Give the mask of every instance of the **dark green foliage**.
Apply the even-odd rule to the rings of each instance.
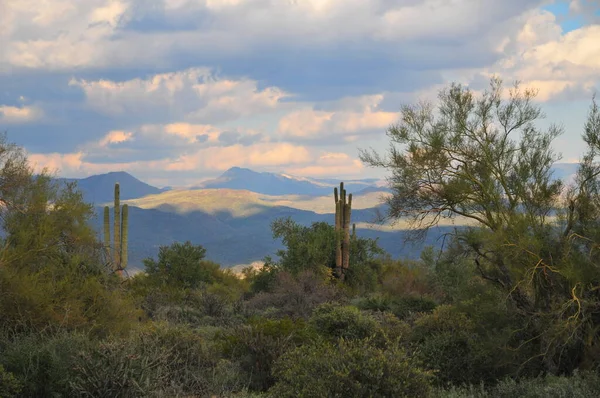
[[[248,385],[252,390],[265,391],[272,385],[274,380],[271,372],[271,368],[274,361],[286,352],[301,344],[309,342],[314,336],[302,320],[292,320],[288,318],[277,320],[254,318],[249,320],[246,324],[220,334],[221,347],[225,356],[239,363],[244,373],[239,376],[247,381]]]
[[[310,227],[304,227],[289,219],[277,219],[272,225],[273,235],[276,239],[281,238],[286,249],[278,251],[279,261],[273,262],[270,266],[289,272],[294,275],[305,270],[310,270],[316,274],[327,275],[332,275],[333,271],[336,266],[336,232],[334,227],[324,222],[313,223]],[[374,240],[357,237],[350,242],[350,263],[345,279],[348,285],[355,288],[365,290],[372,289],[376,283],[377,278],[378,258],[384,253]]]
[[[267,257],[263,266],[258,270],[251,267],[244,268],[242,272],[243,278],[250,283],[250,292],[254,294],[262,292],[269,292],[273,290],[276,283],[277,276],[280,270],[270,257]]]
[[[562,180],[552,178],[552,164],[561,158],[555,153],[552,143],[563,131],[555,125],[544,131],[535,125],[543,116],[539,105],[534,102],[536,91],[532,89],[522,90],[516,85],[506,96],[500,79],[495,78],[490,81],[490,89],[477,98],[471,90],[458,84],[441,91],[437,108],[427,103],[403,106],[399,123],[387,130],[391,141],[389,153],[385,157],[373,152],[362,152],[361,159],[371,165],[388,169],[393,193],[387,200],[389,218],[408,218],[414,237],[420,237],[444,218],[469,220],[472,226],[455,230],[451,238],[454,255],[462,257],[492,289],[501,289],[515,311],[526,319],[526,349],[535,354],[529,359],[542,358],[544,368],[553,374],[569,373],[579,367],[587,367],[596,360],[600,336],[598,332],[598,284],[600,273],[597,243],[600,236],[600,111],[594,99],[584,129],[583,139],[588,146],[574,183],[566,188]]]
[[[0,363],[0,397],[9,398],[18,397],[22,390],[21,384],[12,373],[6,371]]]
[[[150,258],[144,260],[144,265],[149,279],[158,285],[167,285],[179,288],[197,288],[203,284],[215,282],[216,276],[219,270],[218,264],[203,260],[207,251],[200,245],[194,245],[188,241],[184,243],[175,242],[169,246],[161,246],[158,255],[158,261]]]
[[[474,321],[465,314],[449,306],[439,306],[433,313],[423,316],[416,320],[412,332],[412,339],[416,357],[420,359],[428,368],[434,370],[437,382],[441,384],[448,383],[458,385],[464,383],[475,383],[479,381],[491,382],[506,373],[505,367],[507,358],[502,348],[502,340],[493,341],[494,337],[503,337],[494,335],[488,336],[480,334]]]
[[[71,396],[69,383],[72,377],[75,364],[75,357],[80,350],[84,350],[89,344],[87,338],[80,334],[60,333],[54,336],[49,336],[42,334],[36,334],[8,339],[6,336],[3,342],[4,347],[0,347],[3,352],[0,358],[0,364],[16,376],[21,387],[21,396],[30,397],[41,397]]]
[[[195,394],[203,396],[224,391],[215,391],[213,370],[217,367],[218,358],[203,338],[189,329],[168,327],[158,325],[126,339],[101,342],[77,355],[73,378],[70,382],[73,396],[133,397],[152,396],[173,396],[187,394]]]
[[[374,336],[379,330],[379,324],[373,317],[366,313],[362,312],[355,307],[349,306],[342,306],[332,303],[328,303],[317,307],[311,316],[310,323],[320,334],[329,338],[359,339],[363,339]]]
[[[412,359],[399,347],[392,345],[385,349],[377,348],[371,345],[365,340],[343,341],[336,343],[326,342],[302,346],[283,355],[275,364],[274,372],[277,382],[269,392],[272,397],[341,397],[345,398],[360,397],[426,397],[430,391],[429,382],[430,376],[418,367]]]

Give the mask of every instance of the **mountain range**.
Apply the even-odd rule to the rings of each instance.
[[[323,221],[333,224],[334,214],[333,188],[339,185],[338,180],[301,178],[281,174],[257,172],[234,166],[218,178],[190,188],[161,189],[142,182],[126,172],[115,172],[78,179],[60,179],[64,181],[75,181],[82,192],[85,200],[96,205],[96,215],[92,223],[99,234],[102,228],[102,207],[113,203],[114,183],[119,182],[121,189],[121,201],[130,205],[129,238],[130,263],[132,268],[141,268],[143,259],[156,256],[159,246],[178,241],[190,241],[204,246],[207,250],[207,258],[227,267],[259,261],[268,255],[273,256],[282,244],[272,238],[270,224],[277,218],[290,217],[302,225],[309,225],[314,222]],[[462,223],[442,225],[431,231],[422,243],[407,245],[403,243],[407,225],[401,222],[393,227],[376,223],[378,212],[386,211],[381,201],[391,192],[378,179],[363,179],[344,182],[348,193],[353,193],[352,221],[357,223],[357,232],[360,236],[378,239],[379,245],[396,258],[417,258],[425,245],[440,246],[441,236]],[[556,164],[556,178],[570,179],[577,167],[570,164]]]

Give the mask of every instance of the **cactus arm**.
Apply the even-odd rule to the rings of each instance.
[[[117,269],[121,268],[120,267],[120,262],[121,246],[120,248],[121,240],[121,228],[120,221],[121,223],[120,206],[120,188],[118,183],[116,182],[114,192],[114,264]]]
[[[105,205],[104,210],[104,245],[107,250],[110,246],[110,214],[109,207]]]
[[[122,220],[121,227],[122,231],[121,236],[121,260],[120,269],[125,269],[127,265],[128,259],[128,205],[124,203],[122,210]]]

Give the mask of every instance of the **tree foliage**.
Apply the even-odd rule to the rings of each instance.
[[[390,219],[407,218],[416,237],[446,218],[460,219],[470,227],[456,229],[454,236],[463,254],[473,262],[481,277],[504,290],[517,311],[528,319],[528,327],[534,336],[528,343],[539,344],[539,351],[550,371],[568,370],[578,366],[600,337],[597,333],[600,310],[597,286],[600,276],[595,249],[598,241],[599,165],[597,161],[600,138],[600,116],[594,100],[585,128],[584,139],[588,145],[575,185],[569,188],[560,180],[552,177],[552,165],[561,157],[552,150],[552,142],[563,130],[554,125],[544,131],[535,124],[544,115],[534,101],[536,91],[529,89],[522,90],[517,82],[506,94],[500,79],[493,78],[489,90],[478,97],[468,88],[455,84],[440,92],[438,107],[428,103],[402,106],[400,122],[387,130],[391,143],[387,157],[372,151],[361,151],[361,159],[371,165],[388,169],[393,194],[387,201]]]
[[[310,270],[316,273],[331,273],[335,266],[335,250],[336,234],[335,227],[325,222],[317,222],[309,226],[303,226],[288,218],[275,220],[272,224],[273,238],[282,240],[285,248],[277,252],[279,259],[276,263],[269,259],[268,264],[296,275],[300,272]],[[350,253],[350,264],[348,278],[348,284],[368,283],[369,270],[378,265],[375,260],[384,253],[375,240],[358,237],[351,240]]]
[[[215,281],[216,276],[219,271],[219,265],[205,260],[206,249],[200,245],[194,245],[188,241],[184,243],[176,242],[168,246],[162,246],[159,248],[158,259],[148,258],[144,260],[144,265],[149,278],[159,284],[174,286],[182,288],[197,288],[203,283],[210,283]]]

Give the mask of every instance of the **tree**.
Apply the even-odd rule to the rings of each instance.
[[[28,267],[32,269],[39,269],[51,263],[55,265],[71,261],[80,262],[93,268],[99,265],[98,251],[100,247],[97,241],[95,232],[89,223],[93,213],[93,206],[85,202],[75,183],[62,184],[51,176],[46,168],[36,175],[30,166],[23,149],[7,141],[5,136],[1,136],[0,142],[0,223],[5,234],[0,260],[3,264],[15,267]]]
[[[574,356],[571,348],[581,354],[582,330],[590,326],[578,312],[581,307],[580,291],[598,282],[600,274],[580,262],[573,264],[573,253],[585,253],[573,241],[576,225],[583,226],[599,207],[592,204],[599,197],[595,186],[600,169],[592,164],[600,148],[600,125],[597,108],[594,101],[584,138],[590,147],[579,173],[579,187],[572,188],[569,195],[571,202],[565,211],[563,205],[564,183],[552,177],[552,164],[561,158],[552,149],[551,143],[563,130],[553,124],[544,132],[534,123],[544,115],[534,101],[537,92],[530,89],[522,90],[517,82],[505,97],[501,79],[493,78],[489,89],[477,99],[470,89],[455,83],[440,92],[438,108],[427,102],[402,107],[400,121],[386,131],[392,143],[385,157],[372,150],[361,150],[360,159],[371,166],[386,168],[391,174],[389,181],[393,193],[387,200],[389,219],[408,218],[414,238],[419,238],[443,218],[460,219],[471,226],[456,229],[454,236],[463,249],[463,254],[473,261],[481,277],[504,290],[517,310],[529,319],[532,333],[549,370],[556,371],[568,355]],[[587,309],[597,314],[598,296],[594,293],[593,305]],[[572,271],[579,266],[587,269],[587,274]],[[586,336],[596,341],[599,335],[594,331]],[[595,245],[600,234],[587,243]],[[563,351],[557,349],[562,343]]]
[[[209,284],[215,282],[220,270],[219,265],[209,261],[205,261],[206,249],[200,245],[194,245],[188,241],[184,243],[176,242],[168,246],[160,246],[157,261],[151,258],[144,259],[144,263],[148,277],[158,284],[171,286],[181,288],[195,288],[199,287],[204,283]]]
[[[283,270],[296,275],[303,271],[310,270],[316,273],[331,272],[336,266],[336,232],[334,226],[324,222],[316,222],[309,226],[303,226],[297,223],[290,218],[276,219],[272,224],[273,237],[281,240],[286,248],[277,252],[280,261],[273,263],[270,259],[266,262],[268,266]],[[350,241],[350,264],[347,277],[347,283],[351,285],[364,284],[373,270],[379,265],[375,260],[384,253],[375,240],[357,237]]]
[[[4,233],[0,246],[0,311],[3,321],[2,326],[18,331],[52,330],[52,328],[69,329],[82,329],[99,333],[128,329],[130,321],[127,317],[135,312],[129,301],[120,294],[116,282],[102,265],[102,248],[89,221],[93,214],[93,207],[83,201],[81,194],[74,183],[64,184],[53,178],[46,169],[36,175],[29,165],[23,149],[9,142],[2,136],[0,142],[0,226]]]

